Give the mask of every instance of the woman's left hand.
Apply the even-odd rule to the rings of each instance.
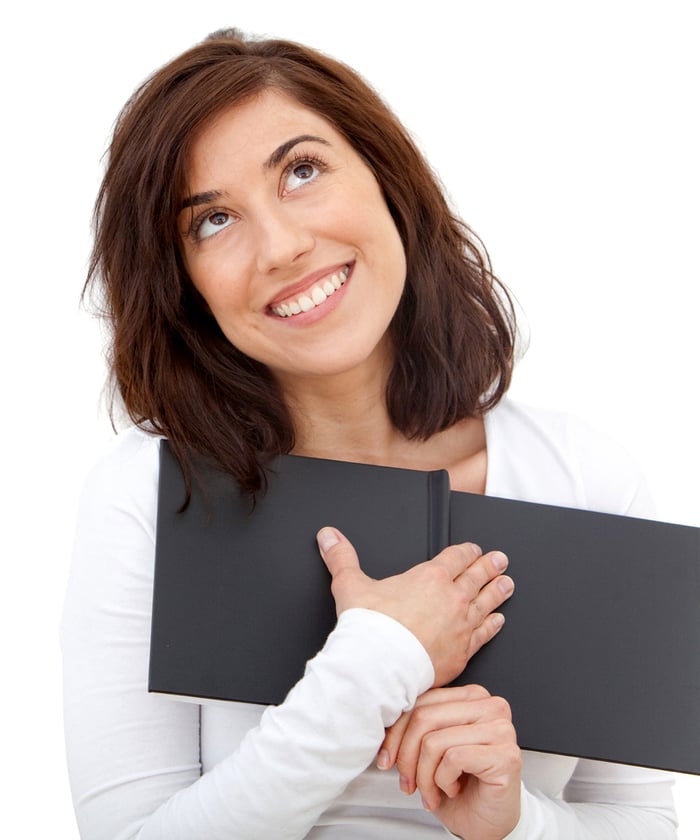
[[[521,757],[508,703],[503,698],[492,697],[482,686],[468,686],[432,689],[419,698],[413,710],[403,714],[387,732],[379,754],[378,766],[385,770],[396,764],[400,777],[401,788],[407,795],[419,790],[425,806],[455,835],[482,840],[502,840],[516,827],[520,814]]]

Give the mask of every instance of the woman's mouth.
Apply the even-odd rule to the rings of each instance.
[[[350,272],[351,265],[345,265],[342,269],[323,279],[298,296],[271,307],[272,312],[277,316],[285,318],[308,312],[325,302],[328,298],[344,285]]]

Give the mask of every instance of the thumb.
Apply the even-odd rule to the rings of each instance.
[[[354,571],[360,569],[358,556],[353,546],[341,532],[334,528],[327,526],[320,529],[316,536],[320,553],[332,577],[336,578],[342,571]]]
[[[334,528],[324,527],[317,533],[317,541],[321,555],[332,577],[331,591],[336,603],[336,611],[338,615],[349,608],[363,605],[361,593],[362,589],[361,582],[366,579],[360,568],[358,556],[352,544],[338,531]]]

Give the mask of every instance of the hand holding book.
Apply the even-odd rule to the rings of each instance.
[[[425,807],[434,813],[448,829],[459,836],[498,840],[511,832],[519,821],[522,761],[509,705],[503,698],[491,696],[482,686],[468,685],[430,690],[419,698],[413,710],[405,713],[388,730],[378,758],[378,768],[387,770],[396,765],[400,775],[401,790],[409,795],[419,790]]]
[[[424,630],[414,624],[427,597],[422,574],[453,556],[456,545],[472,542],[505,552],[517,581],[517,595],[502,606],[507,619],[503,633],[488,625],[501,610],[493,589],[506,580],[494,570],[485,574],[476,599],[462,595],[472,634],[456,656],[469,662],[454,683],[483,685],[492,695],[508,698],[521,748],[700,774],[700,734],[697,711],[700,695],[700,529],[620,516],[450,491],[447,474],[287,456],[273,463],[268,491],[253,510],[230,477],[203,469],[188,509],[183,513],[184,483],[178,463],[167,446],[161,445],[157,538],[149,690],[185,696],[267,704],[280,704],[332,631],[338,611],[357,605],[380,610],[403,622],[431,653],[431,628],[441,627],[443,607],[432,607]],[[334,605],[328,573],[314,537],[324,522],[332,522],[349,539],[337,569],[327,551],[331,574],[354,564],[356,571],[333,583]],[[486,554],[466,570],[465,580],[496,554]],[[458,668],[441,662],[439,681]],[[460,590],[447,573],[447,589]],[[407,587],[394,598],[394,586]]]
[[[445,685],[462,672],[470,658],[500,630],[504,622],[503,616],[494,612],[513,592],[513,581],[502,574],[508,562],[504,554],[496,551],[483,555],[479,547],[471,543],[464,543],[446,548],[433,559],[415,566],[403,573],[375,581],[362,572],[357,554],[352,544],[336,528],[324,527],[317,536],[320,552],[332,576],[331,590],[335,600],[338,614],[349,608],[363,607],[381,612],[397,620],[413,633],[429,654],[435,671],[435,686]]]

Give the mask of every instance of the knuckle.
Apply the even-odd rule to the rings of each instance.
[[[431,563],[427,563],[424,567],[424,574],[426,575],[428,582],[441,586],[447,583],[451,583],[451,577],[447,568],[441,564]]]
[[[491,696],[487,689],[480,685],[476,684],[470,684],[464,687],[468,694],[468,699],[485,699]]]
[[[496,716],[510,722],[512,719],[512,713],[510,705],[505,698],[498,696],[491,697],[492,711]]]
[[[421,754],[429,760],[433,761],[440,755],[441,751],[437,732],[429,732],[423,737],[421,747]]]
[[[467,561],[470,562],[481,555],[479,547],[472,543],[462,543],[454,546],[454,548],[458,551],[460,556]]]
[[[470,602],[469,610],[470,616],[476,619],[477,624],[480,625],[488,611],[480,599],[476,598]]]
[[[507,748],[504,751],[504,765],[507,771],[512,774],[520,773],[522,769],[522,753],[516,744],[509,744]]]
[[[333,576],[333,581],[334,583],[340,580],[345,580],[349,577],[350,569],[346,566],[341,566],[337,568]]]
[[[490,639],[492,635],[485,625],[482,623],[472,632],[468,647],[468,656],[470,658],[482,648]]]
[[[343,590],[349,579],[349,569],[343,568],[336,572],[331,581],[331,591],[334,596]]]
[[[471,544],[453,544],[444,549],[443,556],[447,557],[456,564],[463,568],[465,572],[469,571],[478,556]]]
[[[400,751],[396,759],[395,766],[400,774],[408,778],[412,777],[413,771],[413,763],[403,754]]]
[[[460,757],[461,749],[455,746],[451,746],[446,749],[441,760],[441,766],[451,774],[458,770],[461,770],[460,763],[461,765]]]
[[[460,545],[450,544],[440,553],[442,557],[459,558],[462,554],[462,548]]]
[[[453,547],[459,548],[465,556],[470,559],[481,556],[482,552],[480,546],[472,542],[455,543]]]
[[[411,724],[413,728],[424,729],[426,728],[432,715],[432,707],[427,705],[418,706],[412,711]]]
[[[492,577],[486,563],[483,558],[480,558],[468,568],[464,574],[463,577],[468,583],[474,593],[473,598],[486,586]]]
[[[494,739],[494,743],[502,745],[506,745],[512,743],[514,740],[514,729],[511,723],[502,719],[496,721],[493,725]]]
[[[471,610],[473,602],[470,593],[466,592],[462,587],[453,587],[452,592],[454,600],[454,607],[462,614],[466,616],[469,612]]]

